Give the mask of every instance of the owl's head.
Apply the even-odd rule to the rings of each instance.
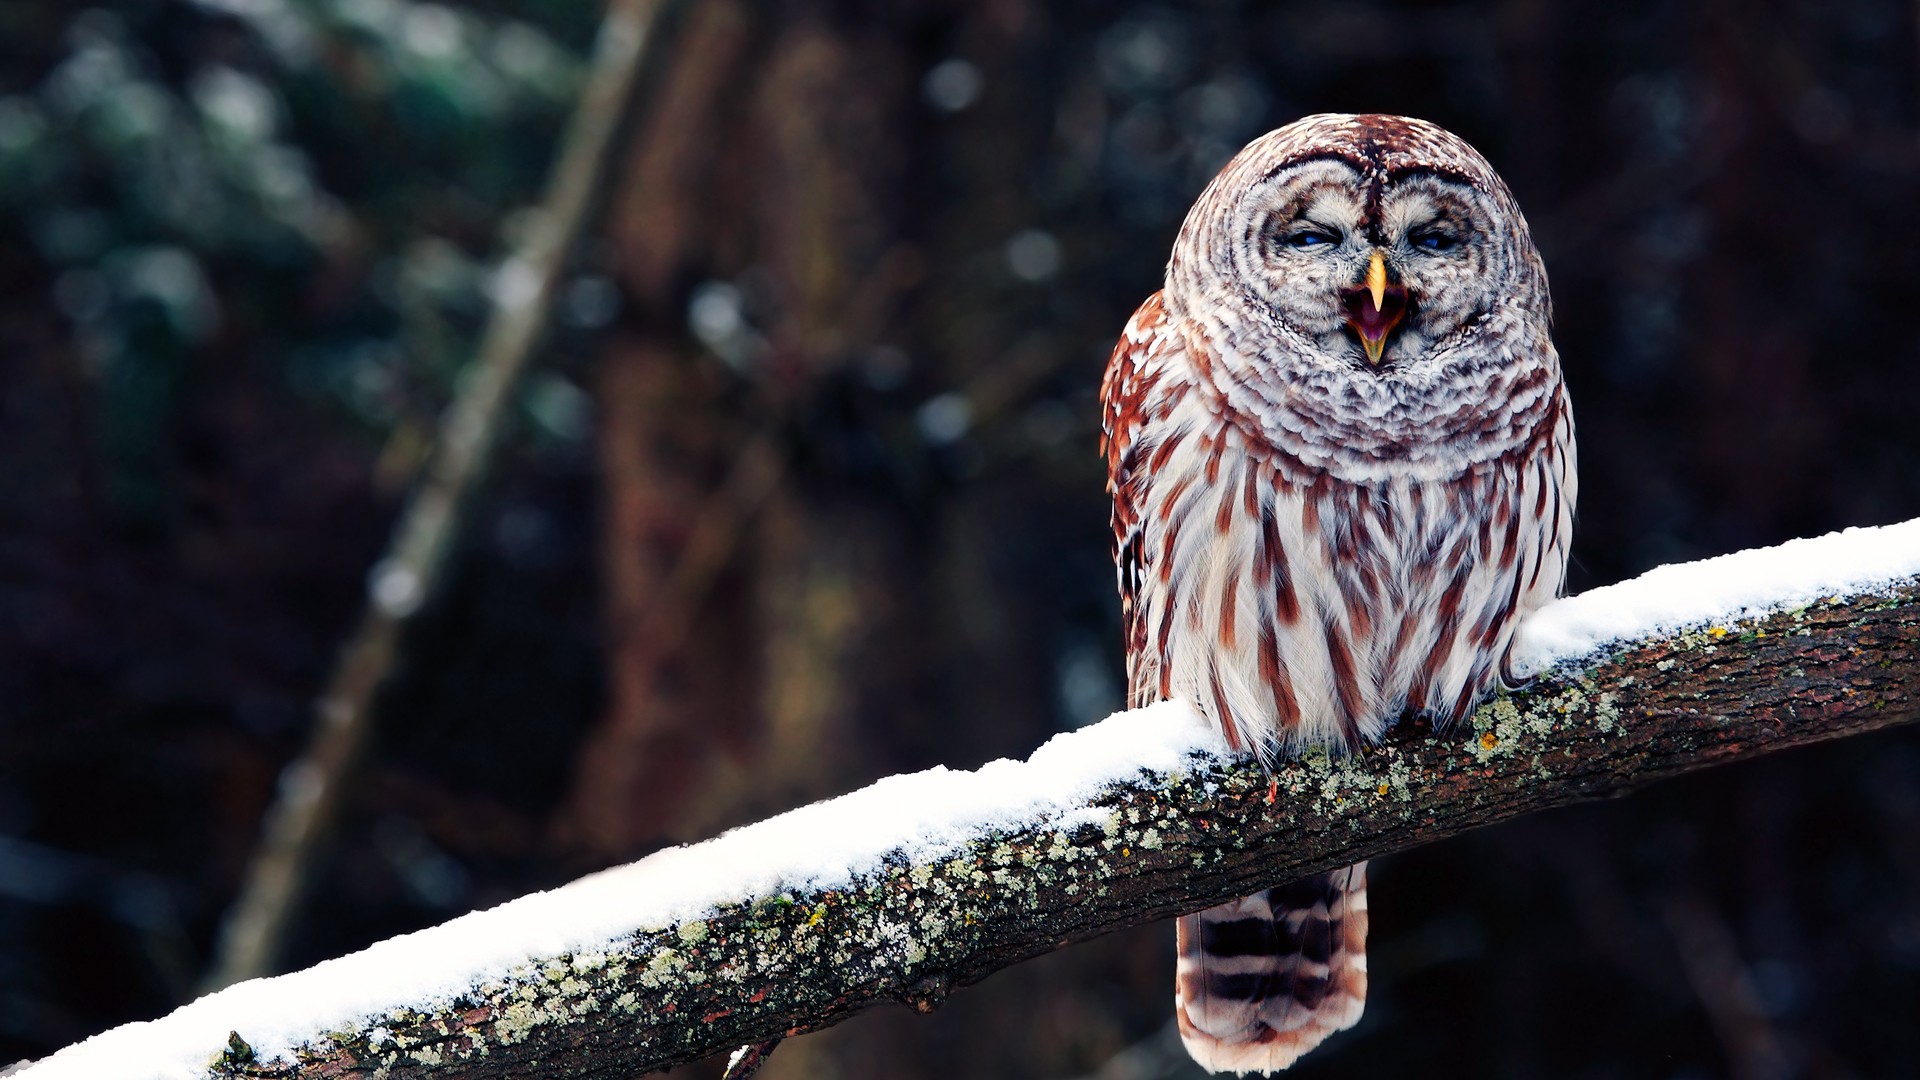
[[[1462,139],[1425,121],[1395,116],[1324,114],[1303,119],[1253,141],[1226,166],[1189,213],[1168,266],[1169,303],[1209,325],[1217,341],[1325,371],[1366,373],[1383,378],[1417,378],[1453,364],[1482,365],[1511,351],[1462,348],[1483,334],[1523,330],[1544,340],[1550,311],[1545,275],[1523,218],[1507,188],[1483,157]]]

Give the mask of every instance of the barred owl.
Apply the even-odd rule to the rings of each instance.
[[[1312,748],[1349,752],[1404,715],[1426,715],[1442,730],[1504,676],[1517,622],[1560,590],[1570,537],[1576,485],[1573,424],[1550,331],[1546,273],[1513,197],[1485,159],[1457,136],[1424,121],[1391,116],[1326,114],[1306,118],[1253,141],[1212,182],[1186,218],[1167,265],[1164,287],[1137,310],[1112,356],[1102,389],[1103,425],[1125,625],[1130,704],[1188,700],[1237,747],[1268,762]],[[1177,1022],[1190,1053],[1212,1071],[1274,1072],[1361,1016],[1366,989],[1364,862],[1178,919]]]

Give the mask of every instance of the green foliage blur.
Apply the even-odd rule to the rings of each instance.
[[[574,98],[599,5],[507,3],[483,11],[401,0],[207,0],[159,5],[129,0],[68,12],[46,5],[9,5],[0,15],[0,71],[0,231],[43,264],[51,303],[70,324],[92,382],[108,499],[130,521],[151,521],[167,514],[165,429],[187,386],[214,357],[262,367],[270,378],[375,440],[431,415],[445,399],[486,309],[491,267],[514,238],[515,212],[536,198],[554,138]]]
[[[502,0],[454,6],[399,0],[108,0],[90,5],[0,4],[0,658],[0,1064],[192,997],[213,928],[243,865],[279,763],[301,747],[313,698],[362,604],[359,588],[483,325],[495,269],[515,246],[521,214],[540,199],[555,142],[574,105],[602,9],[595,1]],[[577,460],[587,428],[586,400],[566,369],[567,340],[613,318],[616,291],[589,273],[571,282],[548,360],[523,393],[517,446]],[[534,551],[543,532],[509,528],[517,551]],[[457,867],[432,896],[465,896]],[[585,502],[549,472],[538,486]]]

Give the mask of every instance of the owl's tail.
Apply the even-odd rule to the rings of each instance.
[[[1269,1073],[1284,1069],[1331,1034],[1354,1025],[1362,1014],[1367,983],[1365,942],[1368,920],[1364,862],[1318,875],[1180,918],[1177,924],[1176,1016],[1185,1047],[1198,1063],[1212,1072]]]

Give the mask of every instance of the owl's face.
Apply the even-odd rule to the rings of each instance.
[[[1462,140],[1430,124],[1395,117],[1329,115],[1309,118],[1257,140],[1231,162],[1190,215],[1169,271],[1169,289],[1201,293],[1240,329],[1228,336],[1294,365],[1392,379],[1429,375],[1453,362],[1485,363],[1485,351],[1462,348],[1488,328],[1533,323],[1543,336],[1548,317],[1544,276],[1522,217],[1491,167]]]
[[[1375,205],[1369,205],[1366,178],[1347,162],[1321,159],[1300,163],[1250,191],[1241,209],[1249,229],[1250,251],[1260,262],[1247,277],[1248,289],[1276,318],[1312,340],[1321,356],[1364,367],[1407,366],[1484,314],[1501,298],[1502,279],[1494,270],[1493,215],[1486,196],[1467,185],[1429,173],[1404,176],[1384,184]]]

